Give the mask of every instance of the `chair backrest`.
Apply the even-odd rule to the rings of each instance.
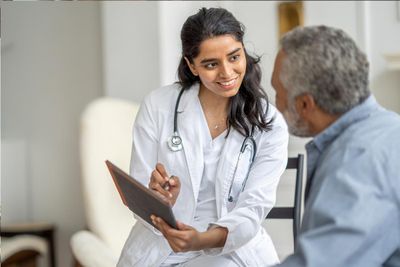
[[[132,130],[133,124],[139,105],[129,101],[108,97],[104,97],[91,102],[86,108],[81,117],[80,150],[83,193],[84,198],[86,221],[88,229],[101,239],[111,250],[114,255],[118,256],[128,235],[131,228],[135,221],[134,217],[127,207],[123,205],[122,201],[116,189],[104,160],[110,160],[122,169],[128,173],[132,143]]]
[[[298,157],[292,157],[288,158],[288,162],[286,168],[287,169],[296,169],[295,186],[295,191],[294,202],[292,207],[274,207],[267,216],[266,219],[293,219],[293,239],[295,244],[297,236],[300,228],[301,218],[301,210],[302,190],[303,178],[304,158],[304,154],[298,154]]]

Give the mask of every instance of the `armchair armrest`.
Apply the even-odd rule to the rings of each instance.
[[[73,254],[78,262],[83,266],[88,267],[116,267],[118,259],[118,255],[113,255],[110,248],[101,240],[89,231],[79,231],[72,236],[70,243],[72,250]]]
[[[46,241],[39,237],[31,235],[19,235],[14,237],[8,238],[1,238],[1,258],[2,266],[4,261],[21,251],[33,251],[38,254],[45,255],[47,254],[47,246]]]
[[[14,238],[22,236],[26,238],[18,239],[15,240],[23,240],[25,241],[15,243],[17,244],[21,244],[24,242],[31,245],[33,241],[38,245],[38,241],[33,240],[41,240],[45,244],[46,254],[48,249],[49,257],[49,262],[51,267],[56,267],[56,261],[55,234],[56,226],[50,223],[27,222],[25,223],[15,223],[11,224],[1,225],[1,237],[8,238]],[[3,252],[3,246],[2,248],[2,254]],[[39,252],[43,254],[43,251]],[[3,260],[3,253],[2,258]]]

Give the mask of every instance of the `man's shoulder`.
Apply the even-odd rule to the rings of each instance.
[[[396,113],[387,111],[382,109],[361,120],[356,121],[342,131],[330,144],[323,153],[320,163],[327,172],[334,172],[339,169],[356,167],[358,164],[363,165],[365,169],[373,168],[373,165],[391,164],[396,158],[400,157],[400,116]],[[367,166],[366,162],[374,163]]]
[[[364,119],[357,121],[352,124],[340,134],[334,142],[335,145],[343,148],[348,147],[356,147],[374,150],[387,150],[389,145],[399,146],[400,126],[400,117],[397,113],[381,109],[378,111],[373,113]]]
[[[384,110],[382,110],[373,114],[362,120],[355,122],[344,130],[331,144],[325,152],[321,163],[327,171],[335,173],[340,170],[348,169],[355,173],[363,172],[372,174],[379,169],[383,170],[381,175],[388,176],[382,173],[391,173],[398,164],[398,158],[400,158],[400,117],[398,114]]]

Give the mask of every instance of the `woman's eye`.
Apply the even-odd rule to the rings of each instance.
[[[205,68],[210,69],[212,69],[216,67],[217,65],[217,63],[210,63],[205,65],[204,64]]]
[[[229,59],[233,62],[234,61],[237,61],[239,59],[240,55],[234,55]]]

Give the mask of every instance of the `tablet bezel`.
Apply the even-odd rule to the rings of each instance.
[[[153,214],[161,218],[173,228],[178,229],[177,226],[175,217],[169,204],[154,192],[145,186],[137,180],[119,168],[108,160],[105,161],[105,162],[109,170],[115,185],[124,204],[136,215],[155,227],[151,220],[150,216]],[[147,204],[141,206],[136,204],[145,202]],[[136,191],[137,194],[132,194],[132,190]],[[120,182],[118,177],[124,178]]]

